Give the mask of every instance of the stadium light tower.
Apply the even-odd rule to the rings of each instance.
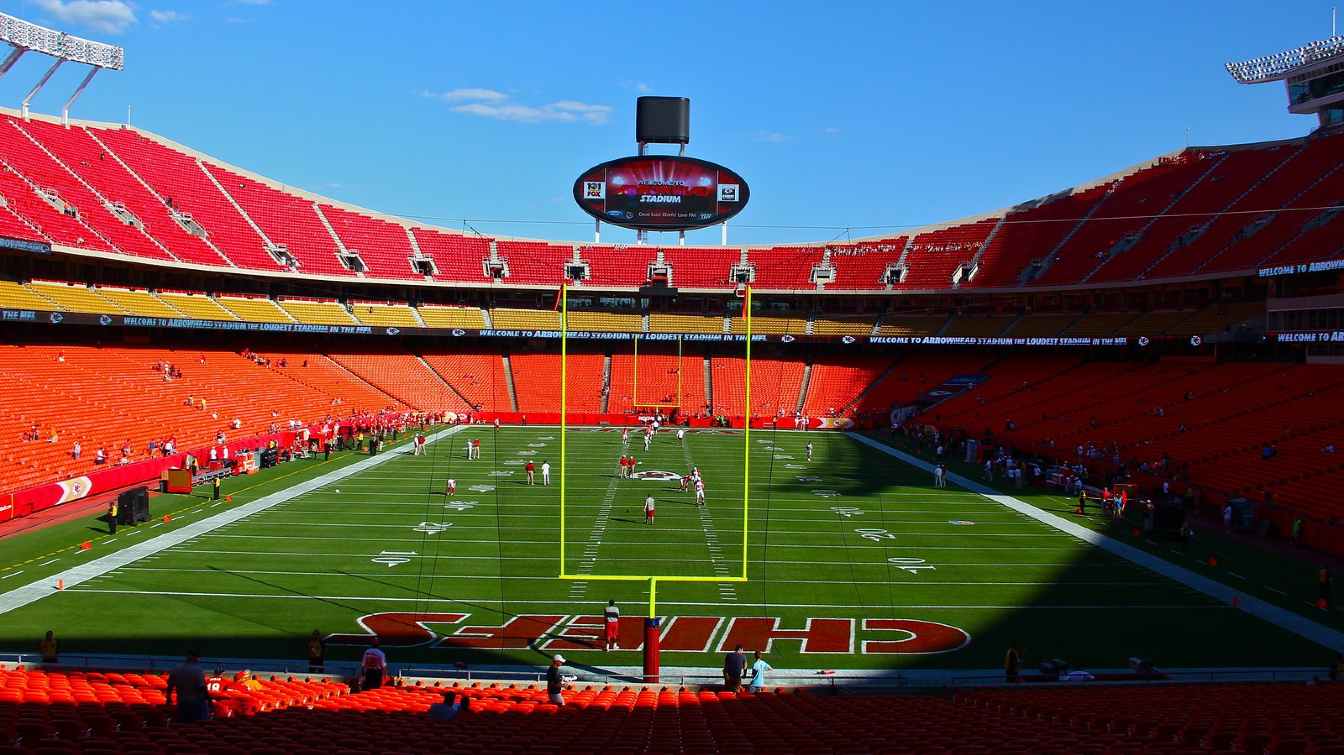
[[[1287,92],[1289,112],[1296,114],[1316,114],[1321,128],[1344,125],[1344,36],[1333,34],[1328,38],[1311,42],[1296,48],[1244,61],[1225,63],[1226,71],[1241,84],[1255,84],[1284,80]]]
[[[70,108],[101,69],[122,70],[124,66],[124,51],[122,47],[86,39],[47,28],[0,12],[0,40],[12,46],[12,50],[0,65],[0,77],[5,76],[23,55],[31,51],[54,58],[54,62],[34,86],[28,91],[21,104],[23,119],[28,120],[30,101],[46,84],[63,63],[68,62],[87,65],[91,68],[76,89],[64,103],[62,111],[62,123],[68,127]]]

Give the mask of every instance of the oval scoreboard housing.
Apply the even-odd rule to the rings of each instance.
[[[597,219],[614,225],[641,230],[686,230],[714,225],[735,216],[745,207],[749,198],[749,187],[740,174],[714,163],[694,158],[674,156],[632,156],[605,162],[585,171],[574,183],[574,198],[583,210]]]

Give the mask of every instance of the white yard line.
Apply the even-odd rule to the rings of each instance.
[[[608,527],[620,480],[620,476],[610,476],[609,480],[587,541],[583,546],[582,558],[574,573],[581,575],[594,573],[598,557],[598,552]],[[589,581],[571,581],[568,599],[580,600],[586,597]],[[561,564],[562,570],[567,570],[567,565]]]
[[[1118,610],[1198,609],[1219,611],[1232,610],[1229,606],[1213,603],[1187,604],[1048,605],[994,604],[897,604],[883,603],[878,606],[867,604],[799,603],[772,603],[771,608],[829,609],[839,610],[886,608],[955,610],[968,609],[1023,611]],[[460,604],[464,602],[499,602],[498,596],[475,598],[448,598],[328,595],[193,592],[189,591],[157,591],[90,588],[74,588],[65,592],[109,594],[126,594],[144,596],[219,598],[227,599],[248,598],[286,600],[401,602],[435,604]],[[572,605],[573,601],[564,599],[544,600],[518,600],[508,599],[503,602],[508,605]],[[720,607],[722,602],[676,601],[658,601],[660,605],[671,606]],[[599,606],[607,604],[605,600],[588,600],[581,603]],[[743,610],[757,610],[760,608],[744,604]]]
[[[1045,511],[1014,497],[1000,494],[976,481],[950,473],[948,478],[954,483],[1105,551],[1155,572],[1228,605],[1236,601],[1241,610],[1300,636],[1336,651],[1344,651],[1344,633],[1321,624],[1250,594],[1204,576],[1069,520]],[[856,433],[845,433],[852,439],[922,470],[931,471],[933,465],[914,456]]]
[[[837,545],[810,543],[753,543],[749,547],[753,549],[829,549],[868,548],[880,550],[890,549],[890,545],[865,541],[850,545]],[[905,542],[903,546],[925,550],[1077,550],[1076,543],[1065,546],[990,546],[968,545],[936,546]],[[273,535],[218,533],[204,533],[200,537],[252,540],[334,541],[349,542],[349,537],[329,536]],[[454,544],[465,544],[556,545],[556,540],[540,540],[452,539]],[[639,542],[606,542],[607,547],[644,549],[651,546],[671,546],[684,547],[695,544],[682,541],[643,541]],[[421,543],[423,538],[380,538],[380,542],[397,543]]]
[[[363,573],[351,572],[191,568],[145,567],[128,566],[119,569],[117,573],[132,571],[139,572],[198,573],[220,576],[239,575],[260,575],[346,578],[351,577],[377,577],[385,579],[423,579],[444,580],[467,579],[534,581],[545,578],[539,575],[469,575],[437,574],[432,576],[415,573],[400,573],[385,571]],[[1028,581],[956,581],[916,579],[906,582],[895,582],[888,580],[838,580],[771,578],[771,584],[881,585],[898,588],[915,588],[927,586],[1078,586],[1143,587],[1166,586],[1164,581],[1068,581],[1050,580]]]
[[[168,551],[168,555],[189,554],[293,557],[314,558],[362,559],[376,557],[378,553],[351,554],[347,553],[315,553],[308,551],[256,551],[204,549],[178,547]],[[1082,568],[1115,569],[1118,565],[1110,564],[1075,565],[1065,562],[1026,563],[997,562],[991,563],[938,563],[938,567],[977,567],[998,569],[1023,567],[1060,568],[1066,567],[1072,570]],[[440,560],[493,561],[534,561],[552,563],[556,560],[553,555],[531,556],[464,555],[445,555],[421,556],[417,558]],[[756,559],[751,563],[773,565],[834,566],[836,561],[812,561],[788,559]],[[670,557],[659,557],[647,556],[639,559],[646,562],[708,563],[708,558],[699,559],[682,556]],[[890,565],[884,562],[855,563],[854,566],[889,569]],[[159,557],[155,556],[141,560],[152,561]]]
[[[67,589],[192,539],[209,533],[218,528],[278,505],[311,491],[397,458],[399,454],[391,451],[367,458],[243,505],[222,512],[130,546],[113,553],[20,587],[0,595],[0,614],[7,613],[58,592],[54,586],[57,580],[63,580]],[[454,434],[467,426],[458,426],[435,433],[429,443]]]

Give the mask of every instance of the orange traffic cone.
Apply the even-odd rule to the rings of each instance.
[[[162,518],[162,522],[165,523],[170,523],[171,521],[171,516],[167,514],[165,514]]]
[[[64,583],[63,579],[58,579],[56,583],[56,588],[58,591],[64,589]]]
[[[87,540],[82,542],[79,546],[80,550],[87,550],[91,549],[91,541]]]
[[[232,503],[233,501],[232,495],[227,495],[226,494],[225,499],[227,503]]]

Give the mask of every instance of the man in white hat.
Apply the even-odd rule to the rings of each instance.
[[[547,681],[547,690],[550,703],[561,707],[565,704],[562,693],[563,687],[563,680],[560,673],[560,669],[566,660],[561,654],[555,654],[546,675]]]

